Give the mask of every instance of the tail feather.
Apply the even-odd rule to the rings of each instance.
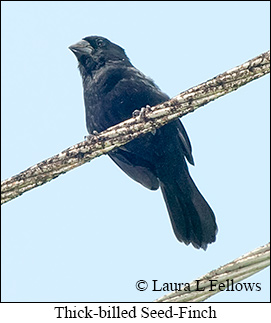
[[[160,180],[161,189],[163,194],[170,217],[173,229],[176,236],[179,241],[183,242],[187,245],[191,243],[196,248],[201,248],[206,250],[208,245],[216,240],[216,234],[218,230],[215,219],[214,213],[195,185],[187,170],[186,170],[177,178],[173,178],[170,182],[168,176],[166,181]]]

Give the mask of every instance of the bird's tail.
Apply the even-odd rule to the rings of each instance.
[[[201,248],[206,250],[207,245],[215,241],[218,228],[217,227],[214,214],[212,210],[197,188],[189,174],[188,169],[183,169],[177,177],[169,176],[168,175],[160,178],[160,184],[163,195],[170,217],[173,229],[176,236],[179,241],[183,242],[187,245],[191,243],[196,248]]]

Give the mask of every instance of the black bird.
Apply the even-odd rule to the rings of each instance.
[[[149,133],[117,149],[109,154],[112,160],[131,178],[151,190],[157,190],[160,186],[169,213],[173,229],[177,239],[187,245],[191,243],[196,248],[206,249],[208,244],[216,240],[217,227],[214,214],[210,207],[197,188],[189,174],[185,158],[190,164],[194,164],[190,142],[184,127],[179,119],[177,119],[157,130],[155,134]],[[90,36],[69,47],[78,60],[83,83],[87,130],[91,134],[95,131],[100,132],[131,117],[134,111],[147,106],[152,106],[166,101],[170,98],[158,88],[153,81],[138,70],[132,65],[123,48],[100,36]]]

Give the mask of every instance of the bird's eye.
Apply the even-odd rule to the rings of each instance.
[[[98,47],[102,47],[104,44],[103,40],[102,39],[98,39],[97,41],[97,45]]]

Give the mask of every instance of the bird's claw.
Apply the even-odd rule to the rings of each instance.
[[[138,117],[140,114],[140,110],[134,110],[132,114],[132,117]]]

